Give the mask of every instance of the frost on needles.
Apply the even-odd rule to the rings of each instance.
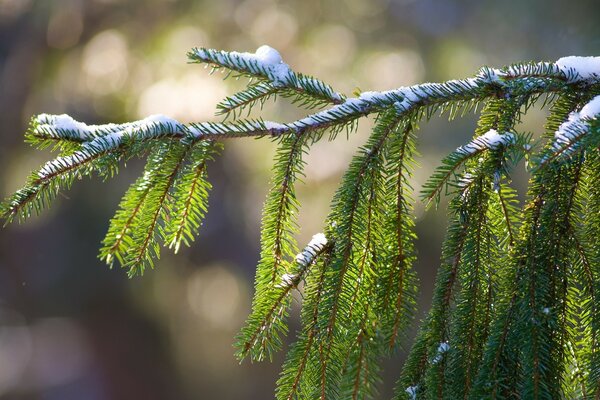
[[[222,122],[193,121],[187,124],[159,114],[124,124],[87,125],[67,115],[42,114],[32,118],[25,140],[36,147],[57,150],[57,156],[32,173],[25,185],[3,203],[1,213],[6,222],[25,219],[45,208],[59,192],[69,188],[76,178],[96,174],[106,179],[115,175],[125,160],[135,157],[147,157],[144,171],[125,193],[100,248],[100,258],[110,264],[120,264],[131,275],[142,274],[159,257],[162,245],[176,251],[194,241],[208,208],[210,162],[219,155],[226,140],[265,136],[277,145],[271,185],[264,205],[253,309],[237,338],[237,357],[258,361],[271,358],[283,346],[293,291],[302,291],[301,326],[286,356],[276,390],[277,399],[348,399],[376,397],[383,358],[408,345],[405,335],[415,315],[417,294],[414,203],[412,175],[417,162],[418,124],[442,113],[454,118],[479,110],[479,122],[472,139],[446,156],[419,192],[425,203],[437,205],[441,196],[448,196],[448,226],[430,311],[421,326],[397,383],[396,398],[530,399],[600,397],[600,303],[596,300],[600,277],[600,154],[600,57],[567,57],[554,62],[520,63],[501,68],[484,67],[471,78],[429,83],[346,97],[321,80],[293,70],[277,50],[262,45],[254,54],[197,48],[189,52],[189,61],[249,79],[247,88],[219,102],[216,112],[225,116]],[[340,131],[354,132],[358,120],[372,116],[376,122],[369,138],[356,152],[340,182],[321,232],[300,249],[297,243],[299,203],[295,191],[305,165],[304,156],[320,139],[336,140]],[[307,110],[305,116],[292,122],[240,118],[241,111],[249,110],[278,95]],[[535,103],[550,107],[544,134],[539,139],[521,130],[520,119]],[[510,175],[526,157],[531,177],[525,205],[521,208]]]

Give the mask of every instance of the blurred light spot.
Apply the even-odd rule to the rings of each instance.
[[[44,387],[59,385],[73,381],[82,375],[89,363],[90,355],[85,337],[80,327],[71,320],[64,318],[48,318],[39,321],[32,326],[33,346],[34,350],[30,368],[31,373],[37,385]]]
[[[408,49],[395,52],[377,53],[370,56],[365,59],[360,69],[364,73],[364,78],[368,80],[368,90],[386,90],[398,87],[411,85],[422,81],[424,74],[424,64],[420,56],[417,52]]]
[[[398,13],[405,13],[404,19],[408,19],[425,33],[435,36],[442,36],[457,28],[464,19],[467,14],[464,9],[465,6],[455,1],[419,0],[410,5],[411,9],[409,13],[404,7],[397,10]]]
[[[341,145],[337,142],[329,141],[320,143],[314,146],[306,157],[306,162],[305,171],[307,175],[307,181],[314,182],[321,182],[328,179],[337,178],[343,171],[347,169],[349,162],[356,151],[352,144],[358,146],[361,144],[357,134],[350,138],[352,142]],[[335,153],[335,157],[331,156]]]
[[[38,156],[24,151],[14,151],[14,153],[8,154],[7,158],[2,160],[5,166],[11,173],[5,175],[4,179],[0,182],[0,189],[5,193],[10,193],[14,192],[23,186],[23,180],[28,178],[29,171],[37,170],[41,164],[45,162],[46,158],[42,155]],[[37,219],[38,218],[30,218],[26,221]]]
[[[297,31],[297,22],[293,16],[283,11],[273,8],[268,8],[257,17],[254,21],[251,28],[251,35],[256,42],[262,44],[268,44],[276,48],[281,49],[285,48],[295,39]]]
[[[274,7],[273,0],[246,0],[236,7],[233,17],[239,27],[243,30],[247,31],[250,26],[257,16],[262,10],[266,10]]]
[[[352,13],[358,16],[364,17],[365,16],[373,16],[378,14],[382,12],[387,5],[388,0],[372,0],[368,1],[360,0],[345,0],[346,4]]]
[[[434,156],[424,157],[420,158],[420,167],[413,170],[413,175],[410,179],[410,185],[414,188],[422,188],[425,183],[430,177],[434,169],[439,165],[439,160],[443,158],[446,154],[435,154]],[[425,217],[427,209],[424,201],[418,200],[413,203],[414,210],[413,213],[416,220],[420,220]]]
[[[0,0],[0,17],[5,17],[14,18],[27,11],[31,8],[31,0]]]
[[[82,9],[75,4],[70,4],[68,7],[64,6],[59,7],[56,12],[53,13],[48,23],[47,36],[47,42],[49,46],[59,49],[66,49],[73,46],[78,43],[83,29]]]
[[[517,132],[532,132],[534,135],[534,137],[540,137],[545,131],[544,126],[547,119],[549,115],[549,110],[545,108],[532,107],[528,109],[527,113],[521,116],[521,120],[518,125]]]
[[[225,268],[220,266],[205,268],[198,270],[188,279],[187,290],[187,295],[188,303],[193,313],[198,317],[205,321],[210,327],[218,329],[228,329],[236,326],[239,322],[237,317],[240,313],[242,297],[240,284],[237,279],[230,271]]]
[[[175,60],[179,64],[181,64],[187,52],[194,47],[207,47],[208,37],[204,31],[196,27],[187,25],[189,26],[183,26],[175,28],[170,34],[167,43],[169,53],[174,55]]]
[[[353,60],[356,50],[355,38],[353,32],[343,26],[337,25],[329,25],[318,29],[313,32],[307,44],[307,51],[310,55],[313,63],[334,69],[338,69],[343,67]]]
[[[81,56],[79,52],[75,51],[66,52],[58,62],[58,72],[54,78],[50,83],[52,86],[52,100],[58,102],[56,103],[63,106],[72,102],[77,102],[83,95],[87,94],[87,89],[85,86],[85,79],[82,74],[81,69]]]
[[[443,77],[460,78],[475,75],[479,68],[486,64],[487,60],[484,54],[475,49],[470,47],[463,43],[456,41],[452,41],[442,44],[438,54],[437,64]]]
[[[31,357],[32,351],[32,341],[30,332],[26,325],[22,316],[16,312],[3,306],[0,306],[0,395],[10,390],[19,384]]]
[[[207,77],[195,72],[186,74],[178,79],[170,78],[162,80],[145,89],[141,95],[138,105],[138,115],[142,117],[152,114],[161,113],[183,121],[201,121],[213,118],[216,108],[216,104],[226,96],[227,92],[222,81],[214,77]]]
[[[112,93],[122,88],[126,81],[128,76],[128,48],[126,40],[122,34],[115,30],[106,30],[93,37],[85,47],[83,52],[82,67],[86,77],[86,84],[89,90],[99,95]]]

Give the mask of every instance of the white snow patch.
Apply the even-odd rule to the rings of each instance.
[[[285,86],[294,75],[289,66],[283,61],[279,52],[267,45],[262,45],[254,53],[242,52],[222,52],[203,49],[196,50],[197,55],[206,61],[216,60],[220,64],[227,66],[230,65],[243,70],[248,70],[253,73],[260,74],[266,74],[274,85],[279,86]]]
[[[261,45],[256,51],[254,55],[258,59],[262,61],[267,64],[278,64],[283,62],[280,53],[275,49],[267,45]]]
[[[589,102],[583,107],[579,113],[580,118],[593,119],[597,117],[600,113],[600,95],[598,96],[597,96]]]
[[[502,176],[499,170],[496,170],[493,175],[493,182],[492,187],[494,191],[494,192],[498,193],[500,191],[501,185],[500,186]]]
[[[145,125],[153,123],[164,125],[175,128],[181,128],[182,124],[177,120],[162,114],[153,114],[141,120],[135,122],[132,124]]]
[[[308,245],[304,248],[302,252],[298,254],[295,258],[296,262],[304,266],[308,265],[313,260],[317,253],[321,252],[327,243],[327,239],[323,233],[316,233],[312,238]]]
[[[266,71],[273,84],[283,86],[288,83],[293,74],[288,64],[284,63],[279,52],[273,48],[267,45],[262,45],[253,53],[243,52],[245,53],[233,52],[229,53],[233,59],[238,58],[243,60],[250,65],[253,63],[257,63],[260,68],[252,72],[261,72],[260,69]],[[238,63],[238,67],[242,67],[244,66]]]
[[[362,109],[364,107],[363,103],[365,102],[369,103],[374,100],[374,96],[372,96],[369,100],[365,98],[366,99],[356,98],[349,98],[343,103],[335,107],[348,112],[352,112],[354,108]]]
[[[82,149],[68,156],[59,157],[56,159],[48,162],[42,167],[38,173],[38,176],[43,179],[60,172],[64,170],[83,163],[89,159],[96,156],[100,153],[118,147],[121,143],[123,138],[124,132],[112,132],[103,136],[97,137],[90,141],[83,144]]]
[[[438,354],[447,352],[450,348],[449,344],[447,342],[443,342],[439,344],[438,349]]]
[[[491,129],[481,136],[475,138],[467,144],[456,149],[456,151],[466,155],[471,154],[486,149],[496,149],[502,145],[505,145],[514,142],[515,138],[514,134],[507,132],[501,134],[495,130]]]
[[[413,103],[417,102],[424,98],[428,97],[428,95],[426,91],[424,86],[418,86],[414,87],[407,87],[402,90],[402,94],[405,96],[405,100],[407,100]]]
[[[485,67],[481,69],[478,74],[477,77],[485,82],[490,83],[498,83],[503,84],[503,79],[507,74],[499,69]]]
[[[569,115],[568,120],[561,124],[555,133],[553,147],[557,151],[562,149],[564,145],[569,146],[578,136],[588,133],[589,126],[583,122],[586,120],[597,118],[600,113],[600,95],[594,98],[589,102],[578,112],[571,112]]]
[[[506,135],[504,136],[500,135],[496,130],[492,129],[480,137],[486,140],[488,147],[493,149],[497,148],[500,144],[503,144],[507,137]]]
[[[550,308],[546,307],[545,308],[544,307],[542,311],[545,315],[549,315],[550,313]]]
[[[283,130],[287,129],[286,125],[271,121],[262,121],[265,127],[269,130]]]
[[[203,132],[195,126],[193,125],[189,125],[187,128],[193,137],[197,138],[203,135]]]
[[[68,156],[60,157],[55,160],[47,162],[40,170],[37,175],[42,179],[44,179],[54,174],[60,170],[64,168],[68,168],[80,162],[84,161],[88,157],[80,152],[77,152],[72,155]]]
[[[47,125],[55,129],[60,130],[65,130],[72,131],[77,133],[81,139],[88,139],[94,136],[92,135],[93,129],[86,124],[75,120],[70,116],[66,114],[56,115],[44,114],[40,114],[37,118],[37,122],[41,125]]]
[[[341,95],[338,93],[334,91],[332,91],[331,95],[332,99],[336,100],[337,101],[341,101],[342,99]]]
[[[591,57],[569,56],[567,57],[563,57],[556,61],[556,65],[561,71],[567,75],[575,71],[577,76],[576,76],[571,79],[571,81],[596,79],[600,79],[600,57]]]
[[[439,363],[442,359],[444,354],[450,349],[450,345],[446,342],[441,342],[443,343],[440,343],[437,349],[437,353],[433,360],[432,361],[433,365]]]
[[[282,275],[281,280],[281,282],[275,287],[282,288],[286,288],[294,286],[296,286],[296,282],[297,276],[298,275],[286,273]]]
[[[461,178],[458,182],[458,186],[461,188],[464,188],[470,185],[475,177],[476,176],[468,172],[465,172]]]
[[[150,116],[139,121],[123,124],[89,125],[76,121],[68,115],[51,115],[43,114],[37,117],[39,122],[55,129],[78,132],[81,138],[85,140],[80,150],[70,155],[58,158],[48,162],[38,171],[38,176],[43,179],[85,162],[103,152],[107,152],[121,145],[124,137],[140,133],[145,136],[149,136],[153,131],[142,132],[159,124],[173,130],[172,134],[185,129],[184,125],[173,119],[159,114]]]
[[[52,136],[58,135],[62,137],[63,131],[70,135],[74,135],[84,141],[92,140],[97,137],[110,132],[116,132],[133,123],[121,124],[116,124],[112,123],[100,125],[89,125],[78,121],[66,114],[55,115],[47,114],[40,114],[35,118],[38,125],[35,130],[41,133],[46,133],[49,131]]]
[[[155,124],[163,125],[172,129],[183,129],[183,125],[176,120],[161,114],[155,114],[141,120],[120,124],[116,124],[112,123],[99,125],[90,125],[77,121],[66,114],[57,115],[41,114],[36,117],[36,120],[39,125],[37,129],[42,131],[47,128],[53,129],[59,131],[66,131],[77,134],[79,138],[85,141],[90,141],[113,134],[126,132],[131,133],[140,128]]]
[[[373,101],[378,98],[380,98],[382,93],[381,92],[371,91],[366,91],[360,93],[359,99],[364,100],[369,102]]]
[[[415,386],[410,386],[405,389],[405,392],[409,395],[409,399],[412,400],[416,400],[418,387],[417,385],[413,385]]]

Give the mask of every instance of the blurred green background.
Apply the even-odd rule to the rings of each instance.
[[[222,76],[186,62],[185,52],[194,46],[253,52],[261,44],[272,44],[295,70],[322,78],[347,95],[356,90],[379,90],[417,83],[470,76],[482,65],[500,66],[523,60],[553,60],[566,55],[600,55],[599,1],[575,1],[310,0],[298,1],[254,0],[187,1],[179,0],[0,0],[0,194],[5,197],[20,187],[30,172],[52,156],[29,148],[21,140],[31,115],[39,113],[66,113],[89,123],[120,122],[160,112],[187,122],[213,120],[216,102],[243,86],[243,82],[223,81]],[[95,258],[110,217],[127,186],[141,172],[142,160],[130,162],[112,182],[83,179],[39,217],[0,230],[0,399],[271,399],[283,357],[262,364],[238,363],[233,356],[233,339],[249,311],[254,270],[258,255],[261,209],[268,187],[274,145],[267,140],[239,140],[226,143],[226,150],[209,171],[214,186],[209,213],[196,244],[174,256],[165,251],[156,269],[130,280],[120,269],[109,269]],[[347,142],[342,134],[335,142],[317,144],[308,155],[305,184],[298,191],[302,202],[300,243],[319,231],[333,192],[356,147],[366,140],[371,122],[365,120]],[[444,117],[423,125],[420,134],[421,167],[415,173],[415,187],[419,187],[442,156],[468,140],[476,124],[474,115],[448,123]],[[426,211],[417,201],[418,270],[422,283],[420,319],[427,308],[445,225],[445,209]],[[261,117],[287,122],[304,114],[282,100],[266,105]],[[405,354],[401,352],[387,363],[381,398],[388,398]],[[546,111],[534,108],[519,128],[540,133]],[[514,178],[521,191],[528,177],[519,172]],[[297,328],[298,301],[293,312],[291,332]]]

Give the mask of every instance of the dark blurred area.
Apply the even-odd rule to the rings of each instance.
[[[565,55],[600,55],[599,1],[575,1],[309,0],[301,1],[251,0],[188,1],[168,0],[0,0],[0,194],[4,197],[20,187],[30,172],[52,157],[50,153],[29,148],[21,139],[31,116],[40,113],[67,113],[87,123],[122,122],[161,112],[185,122],[213,120],[216,102],[244,85],[186,62],[185,52],[194,45],[250,52],[265,43],[278,49],[293,69],[320,77],[347,95],[357,89],[380,90],[427,81],[436,81],[473,75],[482,65],[500,66],[523,60],[554,60]],[[268,363],[238,363],[233,354],[234,337],[250,310],[254,269],[258,256],[261,207],[268,189],[274,145],[267,140],[239,140],[226,143],[225,152],[209,169],[213,186],[209,213],[195,245],[175,256],[165,250],[155,269],[129,280],[124,270],[106,268],[96,257],[100,242],[122,194],[140,172],[143,160],[130,162],[113,181],[83,179],[40,216],[0,229],[0,398],[57,400],[262,399],[272,398],[283,355]],[[371,123],[366,120],[347,142],[342,134],[335,142],[317,144],[308,156],[306,184],[298,189],[302,203],[300,244],[320,230],[333,192],[354,151],[366,139]],[[423,124],[420,136],[421,168],[415,172],[415,188],[422,184],[441,157],[470,138],[477,119],[472,115],[449,123],[444,117]],[[428,306],[446,220],[444,209],[426,211],[419,201],[416,207],[422,299],[419,320]],[[288,121],[305,114],[282,100],[268,103],[260,115],[265,119]],[[388,398],[405,354],[401,352],[387,364],[381,398]],[[540,133],[546,111],[534,108],[524,119],[520,129]],[[528,177],[519,172],[514,178],[521,191]],[[298,326],[297,304],[291,322],[292,334]]]

